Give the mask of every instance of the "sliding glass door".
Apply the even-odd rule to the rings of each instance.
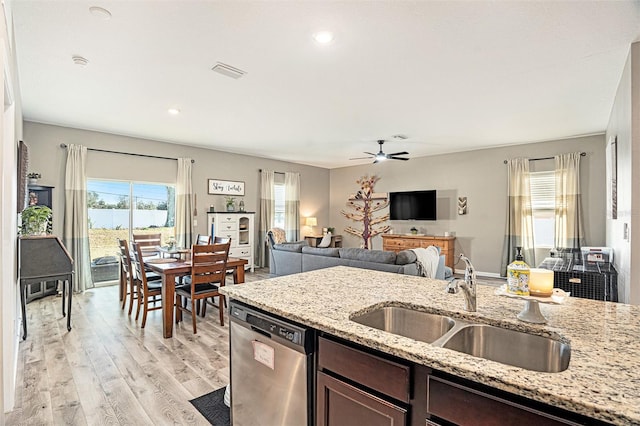
[[[96,283],[119,280],[118,248],[117,239],[125,239],[130,242],[133,233],[161,233],[163,242],[175,235],[175,187],[170,185],[141,182],[88,179],[87,184],[87,200],[92,280]]]

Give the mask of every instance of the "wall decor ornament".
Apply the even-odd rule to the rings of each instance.
[[[208,179],[208,194],[221,195],[226,195],[245,196],[245,183],[242,181],[231,181],[215,179]]]
[[[371,239],[376,235],[389,231],[390,225],[379,225],[389,219],[389,213],[374,218],[374,213],[385,208],[389,205],[387,194],[378,194],[374,193],[374,188],[375,184],[380,178],[377,176],[370,176],[366,175],[355,181],[361,187],[358,192],[350,197],[347,206],[356,212],[350,212],[340,211],[346,218],[363,223],[362,229],[357,229],[350,226],[345,228],[345,232],[362,238],[363,240],[361,247],[367,249],[371,248]]]
[[[461,215],[465,215],[467,212],[467,197],[458,197],[458,214]]]

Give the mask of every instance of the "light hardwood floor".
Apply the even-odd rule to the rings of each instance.
[[[52,296],[32,302],[27,306],[28,338],[19,345],[16,403],[14,410],[3,417],[6,425],[153,425],[177,424],[204,425],[209,424],[188,401],[224,386],[229,382],[228,316],[223,327],[219,325],[216,308],[207,309],[206,318],[198,317],[198,333],[193,335],[190,318],[186,315],[182,323],[174,327],[174,338],[162,339],[161,311],[150,311],[145,329],[140,328],[141,319],[137,322],[119,307],[117,286],[95,288],[73,298],[72,331],[67,333],[66,320],[61,314],[61,298]],[[268,278],[268,271],[264,269],[246,275],[247,282]]]

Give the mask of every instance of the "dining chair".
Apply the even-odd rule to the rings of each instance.
[[[213,306],[217,307],[214,297],[210,297],[210,301],[206,300],[203,301],[203,305],[201,309],[198,307],[197,309],[203,318],[206,314],[206,307],[207,303]],[[215,244],[224,244],[231,243],[231,238],[226,237],[214,236],[212,243]],[[233,269],[227,269],[226,274],[233,273]],[[223,301],[224,303],[225,309],[227,306],[225,297]]]
[[[192,317],[193,333],[197,333],[196,325],[197,301],[206,299],[210,297],[220,297],[218,305],[220,324],[224,327],[224,296],[219,293],[219,288],[225,285],[226,267],[230,243],[225,244],[197,245],[192,245],[192,270],[190,279],[185,279],[185,284],[176,287],[176,324],[182,320],[182,311],[188,311]],[[191,299],[191,309],[188,308],[188,299]]]
[[[120,252],[121,276],[121,280],[124,286],[123,290],[122,309],[125,309],[127,301],[127,296],[129,299],[129,309],[128,314],[131,315],[133,307],[134,301],[138,299],[138,285],[139,281],[135,278],[135,274],[132,268],[132,263],[127,241],[123,239],[118,239],[118,244]]]
[[[141,306],[143,310],[143,315],[141,328],[144,328],[146,324],[147,314],[150,311],[162,309],[162,303],[167,303],[166,301],[162,302],[159,306],[155,306],[156,297],[161,296],[162,285],[161,281],[149,281],[145,272],[144,262],[141,247],[138,243],[133,242],[132,247],[134,255],[132,260],[135,277],[138,281],[138,303],[135,320],[138,321]],[[149,307],[151,303],[155,303],[153,307]]]

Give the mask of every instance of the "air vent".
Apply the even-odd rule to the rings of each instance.
[[[75,64],[81,66],[85,66],[88,64],[88,60],[87,59],[83,57],[78,55],[74,55],[73,57],[72,55],[72,60],[74,63]]]
[[[222,63],[218,62],[212,69],[214,71],[225,76],[230,77],[236,79],[240,78],[246,74],[246,72],[232,66]]]

